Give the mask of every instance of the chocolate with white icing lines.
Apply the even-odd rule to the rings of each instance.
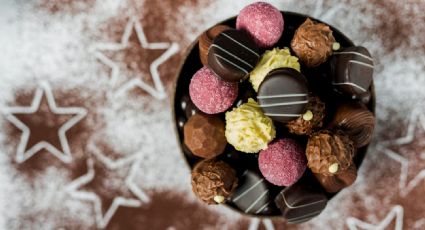
[[[225,81],[234,82],[241,81],[247,77],[250,71],[254,68],[260,57],[258,48],[252,39],[243,31],[232,29],[222,31],[213,41],[213,43],[210,47],[208,53],[208,65],[215,73]]]
[[[246,213],[253,214],[269,214],[276,210],[273,200],[276,192],[270,190],[271,185],[259,174],[255,172],[250,170],[246,170],[239,179],[239,186],[232,196],[231,201],[240,209]]]
[[[300,181],[295,184],[282,190],[275,199],[275,203],[277,207],[281,210],[283,217],[286,218],[289,223],[299,223],[307,221],[318,215],[323,211],[327,204],[327,198],[324,193],[320,188],[320,186],[312,186],[311,183],[300,183]]]
[[[350,47],[345,49],[340,52],[336,52],[334,53],[330,63],[331,67],[331,82],[334,87],[335,91],[339,92],[355,99],[361,99],[366,94],[368,94],[368,90],[372,82],[374,67],[373,59],[367,49],[358,45],[357,47]]]
[[[280,68],[272,71],[268,74],[259,87],[257,99],[260,107],[266,115],[276,121],[286,123],[299,117],[303,114],[308,101],[308,92],[307,81],[303,75],[296,70],[291,68]]]

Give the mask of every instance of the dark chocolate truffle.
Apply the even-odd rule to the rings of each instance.
[[[225,81],[234,82],[238,82],[244,80],[254,68],[260,58],[259,51],[255,43],[245,31],[232,29],[221,32],[213,41],[213,43],[210,47],[208,53],[208,65],[215,73]]]
[[[299,72],[291,68],[279,68],[270,72],[259,86],[257,99],[260,106],[264,113],[272,119],[279,122],[286,123],[300,117],[305,113],[305,109],[308,102],[308,90],[306,78]]]
[[[273,202],[276,193],[270,189],[274,187],[264,179],[260,174],[255,172],[251,170],[246,170],[242,175],[239,181],[239,186],[231,197],[231,201],[241,210],[246,213],[253,214],[260,214],[264,215],[273,213],[276,208]]]
[[[198,114],[191,116],[184,126],[184,142],[193,154],[200,157],[210,159],[224,152],[227,142],[225,136],[225,124],[219,117],[212,115]]]
[[[335,41],[335,39],[332,34],[332,30],[326,24],[315,22],[308,18],[296,31],[294,36],[291,42],[291,47],[297,56],[304,65],[310,68],[318,66],[326,61],[332,53],[332,46]]]
[[[321,174],[314,174],[317,179],[322,186],[327,192],[331,193],[335,193],[346,187],[347,187],[354,183],[357,177],[357,171],[356,166],[353,164],[347,169],[339,172],[333,175],[328,176]]]
[[[334,129],[339,129],[343,131],[347,134],[354,143],[357,148],[362,147],[370,143],[373,135],[375,124],[375,118],[372,112],[371,112],[363,105],[359,103],[340,104],[337,109],[334,117],[329,125],[329,128]]]
[[[333,132],[326,130],[321,130],[310,137],[307,144],[306,154],[308,162],[308,166],[312,171],[314,173],[319,173],[325,175],[332,175],[344,170],[348,169],[353,163],[353,159],[355,152],[355,148],[353,143],[346,134],[339,130]]]
[[[224,25],[217,25],[207,30],[203,33],[201,35],[199,38],[199,53],[200,59],[203,65],[207,65],[208,63],[208,50],[212,43],[214,38],[219,34],[224,31],[230,29],[231,29],[231,27]]]
[[[306,112],[300,117],[295,120],[288,122],[286,125],[289,131],[290,132],[299,135],[309,135],[316,129],[321,128],[323,124],[323,120],[325,116],[325,103],[321,101],[318,96],[310,96],[309,101],[306,107]]]
[[[331,59],[331,70],[332,84],[335,90],[351,97],[354,99],[363,99],[367,97],[369,93],[368,91],[372,82],[374,67],[373,60],[370,54],[366,48],[359,46],[355,47],[351,47],[344,49],[340,52],[335,52]]]
[[[281,210],[283,217],[287,219],[288,223],[299,223],[307,221],[320,214],[325,208],[328,200],[325,194],[317,183],[312,184],[302,180],[293,185],[282,190],[277,196],[275,200],[276,206]]]
[[[192,171],[192,189],[194,193],[197,197],[203,201],[208,204],[213,204],[224,203],[226,200],[233,192],[237,186],[238,181],[235,170],[223,161],[219,161],[215,159],[210,159],[208,160],[204,160],[196,164]]]

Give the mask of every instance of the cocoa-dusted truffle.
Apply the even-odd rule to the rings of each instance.
[[[231,195],[237,186],[238,179],[237,179],[235,170],[230,167],[229,165],[222,161],[219,161],[215,159],[210,159],[208,160],[204,160],[195,165],[192,172],[192,189],[195,195],[200,199],[206,203],[211,204],[224,203],[227,198]]]
[[[320,128],[323,124],[323,120],[325,116],[325,103],[321,101],[318,96],[310,96],[309,101],[306,107],[306,112],[300,117],[295,120],[288,122],[286,125],[289,131],[290,132],[299,135],[309,135],[316,129]]]
[[[231,27],[224,25],[217,25],[207,30],[204,33],[203,32],[199,38],[199,54],[201,62],[204,66],[208,65],[208,50],[212,44],[215,37],[216,37],[222,32],[226,30],[231,29]]]
[[[341,171],[345,170],[350,167],[353,163],[353,157],[355,153],[355,148],[353,143],[346,134],[338,130],[334,132],[326,130],[322,130],[313,134],[309,139],[307,145],[306,153],[308,162],[308,166],[312,171],[313,173],[317,173],[325,175],[332,175]]]
[[[339,172],[334,175],[327,176],[322,174],[314,174],[317,179],[322,186],[327,192],[331,193],[335,193],[346,187],[347,187],[354,183],[357,177],[357,170],[356,166],[353,164],[347,169]]]
[[[223,152],[226,146],[227,142],[225,136],[225,124],[219,117],[212,115],[199,114],[195,114],[188,120],[184,126],[184,141],[185,145],[189,148],[192,153],[197,156],[208,159],[213,158]]]
[[[303,64],[309,68],[318,66],[326,61],[332,53],[332,46],[335,41],[335,39],[332,34],[332,30],[326,25],[322,23],[315,22],[308,18],[296,31],[294,36],[291,42],[291,47],[292,49]]]
[[[340,104],[337,109],[334,117],[329,125],[330,129],[339,129],[344,131],[350,138],[354,143],[357,148],[359,148],[369,144],[372,138],[375,125],[375,118],[372,112],[371,112],[363,105],[359,103]]]

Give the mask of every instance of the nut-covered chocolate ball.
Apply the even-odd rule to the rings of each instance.
[[[354,143],[357,148],[359,148],[369,144],[372,138],[375,125],[375,118],[372,112],[368,110],[365,106],[359,103],[351,103],[338,106],[334,117],[329,125],[330,129],[339,129],[344,131],[350,138]]]
[[[306,107],[306,112],[300,117],[287,123],[286,126],[290,132],[299,135],[309,135],[316,129],[320,128],[323,124],[323,120],[325,116],[325,103],[321,101],[319,97],[315,96],[309,96],[309,101]]]
[[[325,175],[332,175],[341,171],[348,169],[353,163],[353,159],[355,152],[355,148],[353,143],[346,134],[338,130],[334,132],[326,130],[322,130],[318,132],[313,134],[312,134],[308,141],[307,146],[306,153],[308,162],[308,166],[312,171],[313,173],[317,173]]]
[[[204,66],[208,65],[208,50],[213,42],[214,39],[217,35],[226,30],[231,29],[231,27],[224,25],[217,25],[207,30],[203,33],[201,35],[199,38],[199,54],[201,62]]]
[[[332,46],[335,41],[335,39],[332,34],[330,27],[322,23],[315,22],[308,18],[296,31],[294,36],[291,42],[291,47],[297,56],[304,65],[310,68],[318,66],[326,61],[332,53]]]
[[[223,121],[218,117],[214,115],[196,114],[189,118],[189,119],[184,126],[184,142],[193,154],[200,157],[209,159],[214,157],[222,153],[226,146],[227,142],[225,136],[225,125]]]
[[[327,192],[331,193],[335,193],[346,187],[347,187],[354,183],[357,177],[357,170],[356,166],[353,164],[347,169],[339,172],[333,175],[328,176],[321,174],[314,174],[317,179],[322,186]]]
[[[207,160],[204,160],[196,164],[192,171],[192,189],[195,195],[203,201],[208,204],[213,204],[224,203],[228,197],[232,194],[237,186],[238,181],[235,170],[230,167],[229,165],[222,161],[219,161],[215,159],[211,159]]]

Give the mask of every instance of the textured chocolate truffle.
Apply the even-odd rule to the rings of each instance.
[[[308,18],[296,31],[294,36],[291,42],[291,47],[297,56],[304,65],[310,68],[318,66],[326,61],[332,53],[332,44],[336,41],[332,34],[332,30],[326,24],[315,22]]]
[[[353,164],[347,169],[339,172],[333,175],[328,176],[321,174],[314,174],[317,179],[322,186],[327,192],[331,193],[335,193],[346,187],[347,187],[354,183],[357,177],[357,171],[356,166]]]
[[[192,171],[192,189],[195,195],[200,199],[206,203],[211,204],[224,203],[227,198],[231,195],[237,186],[238,179],[237,179],[235,170],[230,167],[229,165],[222,161],[219,161],[215,159],[210,159],[208,160],[204,160],[196,164]]]
[[[227,142],[225,136],[225,125],[223,121],[218,117],[212,115],[196,114],[189,118],[189,119],[184,126],[184,142],[193,154],[200,157],[209,159],[213,158],[223,152],[226,146]]]
[[[351,47],[344,49],[340,52],[335,52],[331,59],[330,65],[331,69],[332,84],[335,90],[349,96],[354,99],[360,99],[366,102],[369,95],[369,88],[372,83],[373,77],[374,65],[373,60],[368,50],[363,47],[360,46],[356,47]]]
[[[275,199],[275,203],[277,207],[281,210],[283,217],[290,223],[299,223],[307,221],[320,214],[325,208],[328,200],[324,192],[317,183],[318,182],[312,183],[311,181],[301,180],[291,186],[284,189],[279,193]]]
[[[307,80],[301,73],[294,69],[290,68],[279,68],[270,72],[259,86],[257,99],[261,108],[265,114],[275,121],[286,123],[302,116],[305,111],[306,106],[308,102],[308,91]]]
[[[338,130],[334,132],[331,132],[327,130],[322,130],[318,132],[313,134],[308,140],[306,152],[308,162],[308,166],[312,171],[314,173],[319,173],[325,175],[332,175],[340,171],[345,170],[353,164],[353,159],[355,152],[355,148],[353,143],[346,134]]]
[[[321,101],[318,96],[310,96],[309,101],[306,107],[306,111],[303,116],[300,117],[295,120],[288,122],[286,125],[289,131],[290,132],[299,135],[309,135],[316,129],[320,128],[323,124],[323,120],[325,116],[325,103]]]
[[[375,125],[375,118],[372,112],[371,112],[363,105],[359,103],[350,103],[346,104],[340,105],[337,109],[334,117],[329,125],[329,128],[334,129],[339,129],[343,131],[347,134],[354,143],[357,148],[359,148],[369,144],[372,138]]]
[[[200,59],[203,65],[208,65],[208,50],[212,43],[214,38],[219,34],[224,31],[230,29],[231,29],[231,27],[224,25],[217,25],[207,30],[203,33],[201,35],[199,38],[199,53]]]

